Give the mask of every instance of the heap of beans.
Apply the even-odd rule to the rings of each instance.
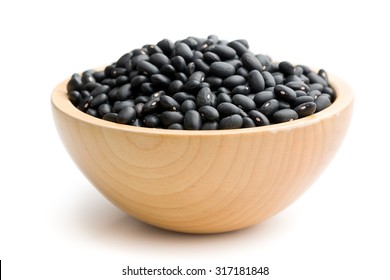
[[[316,72],[303,65],[293,65],[287,61],[275,62],[267,55],[259,54],[255,55],[249,49],[248,42],[242,39],[229,42],[210,34],[206,39],[191,37],[175,42],[164,38],[155,45],[147,45],[127,53],[101,71],[89,70],[79,74],[73,74],[67,85],[69,100],[80,110],[92,116],[123,124],[143,127],[173,129],[199,130],[232,129],[255,127],[291,121],[311,115],[322,110],[331,105],[337,95],[329,84],[326,72],[322,69]]]

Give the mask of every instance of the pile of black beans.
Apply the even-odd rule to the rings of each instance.
[[[190,37],[174,42],[165,38],[154,45],[149,44],[125,54],[103,70],[88,70],[80,74],[73,74],[67,84],[68,97],[72,104],[82,111],[92,116],[117,123],[142,127],[173,129],[200,130],[232,129],[256,127],[286,122],[311,115],[328,107],[336,99],[336,93],[329,84],[325,70],[314,71],[304,65],[293,65],[287,61],[275,62],[267,55],[251,53],[247,40],[241,39],[232,41],[220,40],[216,35],[211,35],[206,38]]]

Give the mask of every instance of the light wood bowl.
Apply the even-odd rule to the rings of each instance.
[[[287,123],[255,128],[217,131],[181,131],[162,129],[142,128],[118,124],[92,117],[74,107],[66,96],[67,79],[56,87],[51,98],[53,115],[60,136],[68,152],[80,169],[90,181],[109,200],[135,218],[155,226],[175,231],[193,233],[215,233],[237,230],[256,224],[278,213],[297,199],[316,179],[332,159],[341,144],[350,122],[353,104],[353,95],[348,85],[337,77],[330,75],[330,81],[337,94],[335,102],[328,108],[314,115]]]

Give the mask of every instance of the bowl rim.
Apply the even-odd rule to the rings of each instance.
[[[51,95],[51,102],[53,109],[56,108],[66,115],[72,118],[98,127],[135,133],[158,135],[189,136],[230,135],[265,132],[277,132],[283,130],[290,130],[295,128],[308,126],[338,115],[353,103],[354,99],[351,87],[345,81],[333,74],[327,73],[329,78],[329,83],[336,93],[336,98],[330,106],[319,112],[306,117],[287,122],[258,127],[222,130],[179,130],[160,128],[154,128],[138,127],[130,125],[116,123],[91,116],[77,109],[70,101],[67,96],[66,85],[70,78],[64,80],[56,86]]]

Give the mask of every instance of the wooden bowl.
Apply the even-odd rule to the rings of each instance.
[[[278,213],[298,198],[316,179],[334,156],[342,141],[349,125],[353,104],[353,95],[348,85],[337,77],[330,75],[330,81],[337,94],[335,102],[328,108],[311,116],[286,123],[254,128],[216,131],[181,131],[162,129],[142,128],[118,124],[92,117],[74,107],[67,98],[66,87],[68,79],[59,84],[53,92],[51,101],[54,118],[59,134],[67,150],[80,169],[96,188],[113,203],[135,218],[158,227],[180,232],[199,233],[215,233],[237,230],[256,224]]]

